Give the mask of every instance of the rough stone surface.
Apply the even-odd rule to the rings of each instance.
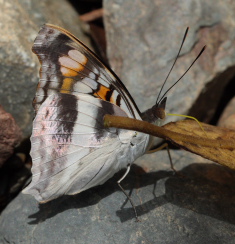
[[[3,109],[3,108],[0,104],[0,168],[8,158],[13,154],[15,146],[20,143],[22,136],[21,132],[13,117]]]
[[[47,22],[55,24],[65,28],[72,32],[83,41],[88,44],[87,39],[81,31],[79,19],[77,14],[67,1],[61,0],[54,1],[48,0],[39,1],[35,0],[30,1],[26,0],[16,1],[18,0],[11,0],[7,1],[0,1],[0,7],[1,11],[0,18],[0,97],[0,103],[6,110],[6,111],[11,113],[22,130],[25,136],[31,135],[31,127],[33,115],[33,110],[31,105],[34,97],[36,86],[38,82],[38,77],[39,63],[35,55],[31,51],[32,45],[41,25]]]
[[[14,153],[6,162],[0,169],[0,213],[7,205],[7,204],[19,194],[27,181],[30,178],[31,172],[27,167],[26,160],[26,155],[25,155],[21,153]]]
[[[150,107],[155,103],[158,92],[169,71],[178,50],[186,28],[188,25],[190,29],[181,54],[164,90],[168,88],[183,74],[204,45],[207,45],[207,49],[189,72],[168,94],[167,108],[169,112],[187,114],[188,112],[202,121],[208,122],[213,115],[217,104],[227,83],[235,74],[235,51],[234,47],[235,41],[235,20],[234,16],[235,8],[235,2],[228,0],[223,1],[183,0],[170,0],[166,1],[158,0],[154,1],[150,0],[104,0],[106,33],[107,33],[108,55],[113,68],[122,79],[133,96],[142,111]]]
[[[221,116],[219,121],[218,122],[218,126],[219,126],[235,130],[235,96],[228,104],[224,110]]]
[[[176,168],[184,177],[174,176],[171,170],[165,151],[143,157],[137,162],[138,166],[133,166],[131,172],[123,182],[123,186],[131,195],[136,205],[141,222],[136,223],[133,210],[128,202],[126,203],[124,194],[119,190],[116,181],[123,175],[122,171],[104,184],[74,196],[66,196],[39,206],[32,196],[20,194],[9,204],[0,217],[0,244],[11,243],[37,244],[56,243],[73,243],[80,244],[87,243],[104,244],[117,243],[121,244],[178,243],[186,244],[191,243],[211,243],[215,244],[226,243],[234,243],[235,221],[234,209],[235,191],[235,173],[218,165],[209,163],[197,156],[181,151],[172,152],[172,157]]]

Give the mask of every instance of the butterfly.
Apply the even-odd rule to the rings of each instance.
[[[31,139],[32,175],[32,181],[22,192],[33,195],[37,201],[44,203],[63,195],[71,195],[76,194],[95,186],[102,184],[123,168],[127,169],[125,175],[120,179],[119,183],[127,174],[133,161],[145,153],[151,147],[152,139],[148,134],[122,129],[104,127],[103,118],[105,114],[134,118],[140,120],[145,119],[152,123],[161,123],[164,116],[159,111],[165,108],[166,98],[155,104],[152,108],[141,114],[133,99],[124,85],[114,72],[105,66],[94,53],[73,35],[63,28],[49,24],[43,25],[36,38],[32,49],[41,63],[40,78],[33,104],[36,115],[33,122],[33,129]]]

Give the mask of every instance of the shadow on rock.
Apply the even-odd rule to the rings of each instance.
[[[166,181],[165,186],[165,196],[168,201],[177,206],[191,210],[200,214],[206,215],[216,219],[224,221],[235,225],[235,172],[227,168],[214,164],[199,164],[195,163],[188,166],[183,169],[180,173],[181,173],[187,177],[178,177],[171,177]]]
[[[162,171],[145,173],[141,167],[133,165],[132,169],[122,184],[123,188],[131,193],[135,188],[137,193],[131,194],[133,198],[137,194],[141,204],[135,206],[139,216],[149,214],[160,206],[167,203],[171,203],[180,207],[221,220],[226,221],[235,225],[235,172],[215,164],[200,164],[196,163],[188,166],[179,171],[179,175],[175,175],[170,171]],[[38,212],[28,217],[33,220],[28,224],[37,224],[60,213],[69,209],[80,209],[97,204],[102,199],[109,197],[115,204],[110,206],[122,222],[135,218],[134,212],[132,207],[124,208],[126,202],[122,205],[121,210],[117,210],[121,204],[115,199],[116,193],[120,190],[116,182],[120,179],[124,171],[117,174],[103,185],[91,189],[73,196],[64,196],[44,204],[40,204]],[[154,189],[160,181],[165,183],[156,190]],[[158,195],[159,188],[163,194]],[[152,200],[146,201],[144,200],[152,197]]]

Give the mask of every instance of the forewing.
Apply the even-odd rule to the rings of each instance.
[[[89,94],[93,96],[110,102],[122,108],[126,112],[129,117],[140,119],[140,113],[134,101],[125,87],[118,77],[99,60],[97,56],[82,43],[77,38],[67,31],[57,26],[46,24],[41,29],[34,43],[33,52],[36,53],[41,63],[40,80],[34,102],[35,111],[37,112],[40,106],[50,94],[59,93],[74,94],[76,95],[80,93]]]
[[[40,79],[33,104],[35,109],[36,115],[33,125],[33,132],[31,138],[31,154],[33,163],[32,170],[33,176],[31,184],[23,191],[32,195],[40,202],[45,202],[66,194],[74,194],[103,183],[121,168],[132,162],[137,157],[144,153],[149,136],[142,134],[136,136],[135,132],[103,127],[103,116],[107,114],[130,117],[140,119],[140,114],[133,100],[125,87],[115,74],[110,70],[83,44],[74,36],[62,28],[51,25],[44,25],[40,31],[34,43],[33,50],[37,55],[41,63]],[[136,143],[130,143],[133,138]]]
[[[108,114],[123,116],[128,116],[125,112],[117,106],[110,103],[93,97],[88,95],[81,95],[77,96],[70,94],[55,94],[48,97],[41,106],[35,118],[33,126],[33,132],[31,138],[32,149],[31,150],[31,155],[33,162],[32,170],[33,176],[32,181],[28,187],[23,192],[33,195],[39,202],[46,202],[64,194],[74,194],[94,186],[102,183],[112,176],[117,171],[118,165],[117,156],[122,144],[118,136],[120,130],[113,128],[108,129],[103,127],[103,115]]]

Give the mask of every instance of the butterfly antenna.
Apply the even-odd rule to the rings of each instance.
[[[161,88],[157,98],[156,104],[158,104],[158,100],[162,91],[169,76],[172,70],[175,65],[176,61],[177,61],[180,54],[181,50],[186,38],[189,28],[188,26],[187,28],[184,35],[182,42],[177,55],[171,68]],[[162,100],[161,98],[160,100]],[[160,104],[160,101],[159,102]]]
[[[198,55],[192,63],[188,68],[178,80],[168,89],[167,90],[163,95],[159,101],[159,103],[163,100],[168,91],[178,83],[190,69],[201,55],[204,51],[206,48],[206,44],[202,49]]]

